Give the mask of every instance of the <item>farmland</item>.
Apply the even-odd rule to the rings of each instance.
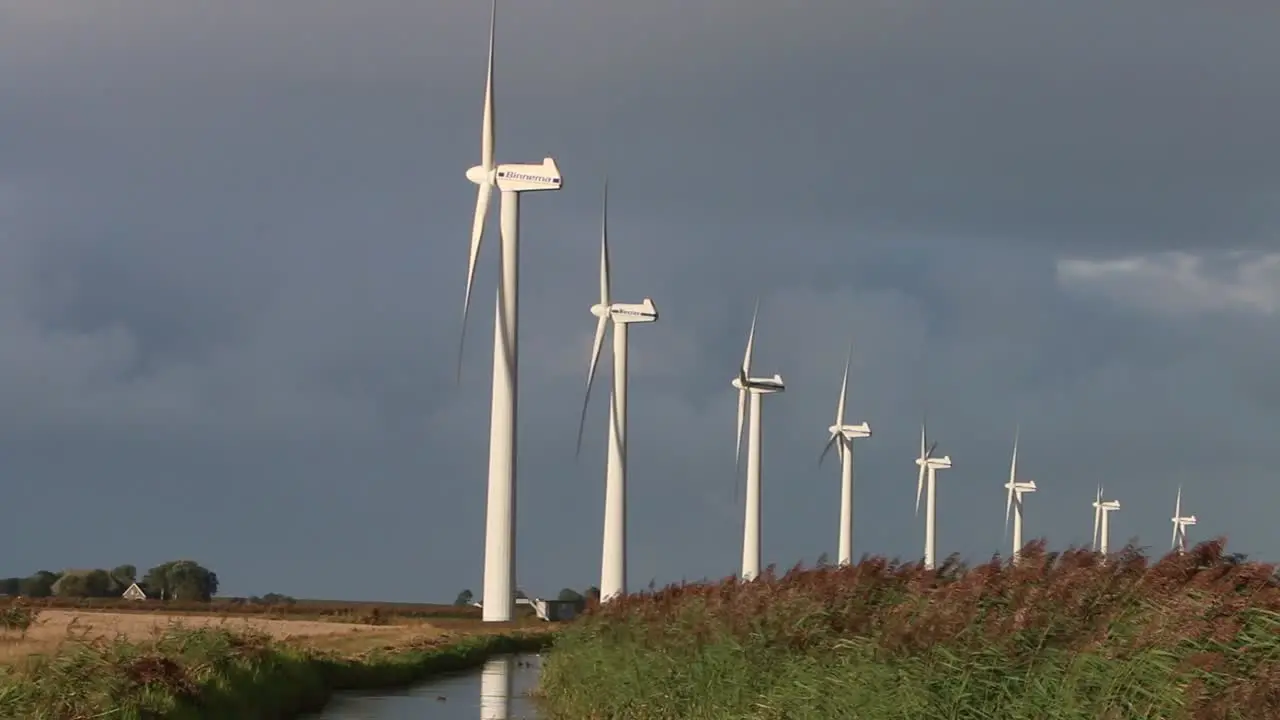
[[[935,571],[870,557],[851,567],[797,568],[778,578],[771,571],[757,581],[687,584],[631,596],[595,609],[565,631],[543,665],[542,694],[549,717],[675,717],[720,718],[855,717],[871,720],[985,719],[1092,720],[1099,718],[1280,718],[1280,593],[1274,567],[1226,555],[1221,540],[1154,562],[1132,547],[1107,559],[1083,549],[1049,554],[1041,544],[1031,544],[1017,566],[997,561],[968,568],[950,560]]]

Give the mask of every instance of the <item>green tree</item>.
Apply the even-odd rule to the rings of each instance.
[[[463,589],[457,596],[454,602],[454,606],[468,606],[474,601],[474,595],[470,589]]]
[[[24,596],[34,598],[51,596],[54,583],[60,578],[59,574],[44,570],[41,570],[31,576],[20,581],[19,593]]]
[[[22,578],[14,577],[9,578],[0,579],[0,594],[11,596],[15,596],[20,594],[20,590]]]
[[[570,588],[563,588],[558,595],[558,600],[568,602],[582,603],[585,599],[582,594]]]
[[[583,593],[586,598],[591,601],[599,601],[601,594],[599,588],[595,586],[591,586]]]
[[[150,569],[144,577],[143,582],[151,593],[156,593],[163,599],[208,601],[216,594],[218,587],[218,580],[215,573],[191,560],[178,560],[163,563]]]
[[[125,564],[116,567],[109,572],[111,583],[109,594],[116,595],[122,594],[129,586],[136,582],[137,574],[136,566],[129,564]]]

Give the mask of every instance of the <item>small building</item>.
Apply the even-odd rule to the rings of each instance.
[[[535,599],[533,603],[537,616],[544,621],[553,622],[560,622],[572,620],[577,614],[579,602],[570,600],[555,600]]]
[[[146,600],[147,596],[144,590],[143,590],[136,581],[130,585],[124,592],[121,597],[124,599],[137,601]]]

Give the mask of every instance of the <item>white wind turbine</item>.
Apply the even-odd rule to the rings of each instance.
[[[611,323],[613,327],[613,371],[609,421],[605,508],[600,593],[603,602],[626,592],[626,539],[627,391],[628,325],[632,323],[650,323],[658,320],[658,312],[652,300],[646,297],[639,305],[611,302],[607,237],[607,182],[604,192],[604,217],[601,229],[600,302],[591,308],[591,313],[598,318],[590,362],[583,407],[578,434],[577,448],[580,453],[587,406],[607,327]]]
[[[1187,537],[1186,528],[1197,523],[1196,515],[1182,516],[1181,511],[1181,487],[1179,486],[1177,496],[1174,515],[1172,519],[1173,529],[1172,549],[1176,550],[1180,553],[1186,552],[1187,548]]]
[[[852,563],[853,504],[852,500],[853,484],[853,440],[861,438],[869,438],[872,434],[869,424],[865,421],[857,425],[845,424],[844,419],[849,371],[852,348],[851,343],[847,357],[834,424],[829,427],[830,437],[819,459],[819,465],[833,446],[837,448],[837,452],[841,459],[841,506],[838,553],[838,565],[848,565]]]
[[[1022,535],[1024,517],[1023,494],[1037,491],[1035,481],[1016,481],[1017,456],[1019,431],[1016,429],[1009,480],[1004,486],[1008,491],[1006,505],[1005,532],[1008,533],[1009,517],[1013,510],[1013,538],[1012,549],[1010,557],[1016,563],[1023,545],[1023,539]]]
[[[741,579],[750,580],[758,577],[760,570],[761,544],[760,536],[761,514],[761,453],[762,437],[761,414],[761,399],[763,395],[785,391],[785,384],[780,374],[776,374],[771,378],[749,376],[755,328],[758,312],[757,301],[742,365],[737,377],[732,380],[732,386],[739,390],[737,419],[737,445],[734,458],[740,458],[742,429],[748,394],[750,399],[748,442],[747,479]]]
[[[926,423],[922,422],[920,455],[915,462],[920,467],[918,480],[916,506],[916,514],[919,514],[920,497],[927,476],[926,534],[924,558],[924,565],[926,569],[934,570],[936,558],[936,470],[952,468],[950,455],[939,458],[931,457],[936,447],[936,441],[931,445],[927,445]]]
[[[1121,508],[1119,501],[1112,500],[1108,501],[1103,501],[1103,488],[1099,484],[1095,501],[1092,505],[1095,509],[1094,529],[1093,534],[1094,550],[1104,555],[1108,555],[1109,543],[1109,514]]]
[[[500,190],[501,278],[495,305],[492,393],[483,604],[484,621],[511,621],[514,610],[515,571],[516,445],[518,338],[518,262],[519,194],[525,192],[560,190],[563,180],[555,159],[548,157],[540,164],[494,164],[494,137],[493,69],[496,4],[494,0],[489,31],[489,49],[482,129],[481,163],[465,172],[468,179],[479,186],[473,224],[458,359],[458,376],[460,381],[468,309],[491,193],[495,186]]]

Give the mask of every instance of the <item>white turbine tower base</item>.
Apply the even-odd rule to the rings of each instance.
[[[755,328],[758,315],[758,301],[753,317],[743,362],[738,375],[730,384],[739,391],[737,421],[737,447],[735,453],[736,459],[740,459],[742,429],[748,394],[750,398],[748,441],[747,478],[741,576],[743,580],[752,580],[759,576],[761,552],[761,458],[762,450],[761,399],[763,395],[785,391],[785,384],[779,373],[770,378],[749,376]]]
[[[919,468],[916,504],[916,512],[918,516],[921,492],[927,477],[926,531],[924,555],[924,567],[930,571],[936,567],[936,470],[952,468],[951,457],[933,458],[932,454],[936,447],[936,441],[931,445],[927,445],[927,428],[922,422],[921,443],[921,454],[915,461]]]
[[[1037,488],[1034,481],[1021,482],[1016,480],[1018,441],[1019,433],[1016,429],[1009,481],[1004,486],[1008,491],[1006,503],[1005,531],[1008,532],[1010,512],[1013,512],[1013,539],[1010,557],[1015,564],[1018,562],[1023,545],[1024,506],[1023,494],[1035,492]]]
[[[592,384],[608,326],[613,325],[613,371],[608,428],[608,445],[600,591],[601,602],[606,602],[626,593],[626,507],[628,347],[628,325],[634,323],[650,323],[658,320],[658,312],[652,300],[646,297],[640,304],[613,303],[611,299],[607,234],[607,183],[604,194],[601,236],[600,282],[600,302],[591,308],[591,313],[598,318],[593,344],[579,429],[577,451],[581,452],[582,437]]]
[[[838,565],[852,565],[853,509],[853,443],[855,439],[871,437],[871,428],[867,422],[849,425],[844,423],[844,415],[852,348],[851,343],[846,362],[834,424],[828,428],[830,435],[819,459],[819,465],[833,446],[837,448],[837,452],[841,460],[841,504],[838,546]]]
[[[1093,507],[1095,508],[1094,537],[1094,550],[1101,553],[1105,557],[1109,552],[1109,514],[1121,508],[1119,501],[1103,501],[1103,487],[1099,486]]]
[[[1197,524],[1197,519],[1195,515],[1183,516],[1181,513],[1181,487],[1179,486],[1176,500],[1174,517],[1172,517],[1173,529],[1172,549],[1180,553],[1185,553],[1187,549],[1187,536],[1186,527]]]
[[[471,239],[458,357],[458,377],[460,382],[467,320],[476,267],[493,187],[500,190],[501,278],[495,305],[492,394],[483,602],[483,619],[487,622],[509,622],[514,615],[516,478],[518,359],[518,265],[519,193],[554,190],[562,188],[562,177],[554,158],[545,158],[541,164],[495,164],[493,81],[496,4],[494,0],[489,31],[489,51],[482,128],[481,163],[465,172],[467,179],[479,186]]]

